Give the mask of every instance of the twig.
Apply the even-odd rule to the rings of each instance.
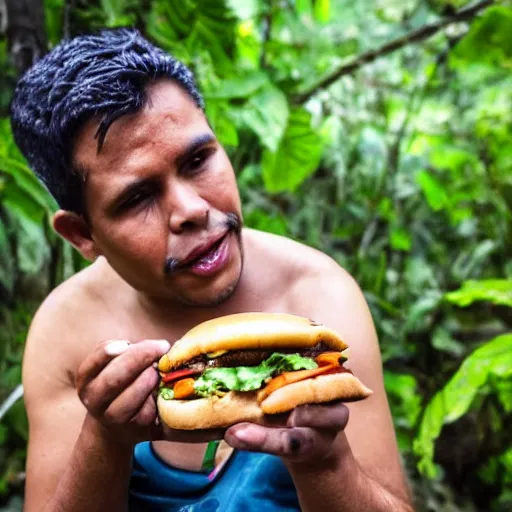
[[[0,35],[3,35],[2,36],[6,33],[8,25],[8,20],[7,5],[5,0],[0,0]]]
[[[266,15],[264,17],[264,24],[260,60],[259,64],[261,68],[266,68],[266,45],[270,39],[272,26],[273,3],[274,2],[270,1]]]
[[[0,421],[3,417],[18,400],[22,398],[24,392],[22,384],[19,384],[10,394],[4,402],[0,406]]]
[[[63,33],[63,39],[68,40],[71,36],[70,22],[71,16],[71,12],[74,7],[74,0],[65,0],[64,7]]]
[[[471,19],[480,11],[496,2],[496,0],[483,0],[473,5],[460,10],[434,23],[428,24],[405,35],[387,43],[375,50],[371,50],[360,55],[341,67],[307,90],[295,96],[293,102],[297,104],[303,104],[317,92],[329,86],[343,76],[352,73],[356,70],[364,65],[372,62],[383,56],[402,48],[410,44],[419,42],[425,40],[452,23]]]

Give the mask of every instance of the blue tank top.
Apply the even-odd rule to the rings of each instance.
[[[275,456],[235,450],[228,461],[216,475],[210,479],[207,473],[194,472],[173,468],[160,459],[154,451],[150,442],[144,442],[135,446],[129,497],[130,503],[129,512],[267,512],[271,511],[290,512],[301,511],[293,482],[286,468],[280,459]]]

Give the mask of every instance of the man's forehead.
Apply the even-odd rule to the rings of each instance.
[[[162,80],[151,84],[147,87],[145,105],[138,112],[122,116],[111,125],[107,133],[103,147],[98,153],[98,141],[95,136],[100,120],[99,118],[89,120],[78,135],[74,147],[74,159],[79,166],[88,169],[101,165],[101,167],[118,164],[127,157],[134,158],[156,145],[165,144],[168,149],[174,145],[177,149],[188,138],[193,137],[198,130],[204,131],[208,124],[203,112],[199,109],[190,96],[180,86],[168,80]]]

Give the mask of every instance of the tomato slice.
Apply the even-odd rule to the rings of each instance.
[[[182,378],[188,377],[202,373],[202,371],[200,370],[184,369],[176,371],[165,374],[162,378],[162,381],[165,383],[173,382]]]

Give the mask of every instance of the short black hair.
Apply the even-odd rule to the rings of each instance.
[[[11,104],[11,125],[15,140],[32,169],[56,200],[61,208],[84,215],[83,194],[83,175],[73,165],[71,152],[75,135],[84,122],[95,116],[102,116],[96,135],[100,151],[110,124],[121,116],[138,111],[145,103],[145,89],[148,83],[159,78],[169,78],[184,88],[200,109],[204,110],[203,99],[197,88],[192,72],[181,62],[143,38],[137,30],[123,28],[112,30],[104,30],[97,34],[79,36],[61,43],[28,70],[17,84]]]

